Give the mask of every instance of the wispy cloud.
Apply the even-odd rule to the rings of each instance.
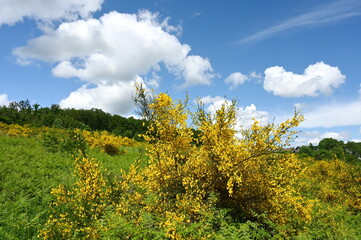
[[[361,15],[361,0],[340,0],[327,4],[318,6],[312,9],[307,12],[295,17],[290,18],[278,24],[246,37],[236,42],[241,44],[259,41],[271,37],[287,30],[305,26],[320,25],[339,21],[348,18]]]
[[[190,17],[192,18],[197,17],[202,15],[202,12],[193,12],[192,16]]]

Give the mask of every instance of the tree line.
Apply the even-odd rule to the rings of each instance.
[[[9,124],[16,124],[23,125],[28,124],[35,127],[51,127],[67,129],[81,129],[93,131],[107,131],[120,136],[131,138],[136,140],[140,140],[139,134],[142,134],[146,132],[145,120],[136,119],[132,117],[127,118],[117,115],[113,115],[105,112],[100,109],[93,108],[89,110],[79,109],[64,109],[55,103],[49,107],[42,107],[38,104],[30,104],[30,100],[23,100],[18,102],[12,102],[7,106],[0,106],[0,121]]]
[[[317,146],[310,144],[308,146],[304,146],[300,147],[298,154],[302,157],[311,157],[317,160],[337,159],[344,160],[350,162],[361,161],[361,142],[354,142],[350,141],[346,143],[342,141],[330,138],[326,138],[321,140]]]

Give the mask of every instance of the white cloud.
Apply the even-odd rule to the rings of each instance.
[[[354,126],[361,125],[361,100],[357,100],[352,102],[344,103],[340,103],[318,106],[306,112],[304,112],[305,120],[300,126],[306,128],[323,127],[327,128],[345,126]]]
[[[268,122],[269,118],[269,113],[266,111],[259,111],[254,104],[244,107],[239,107],[237,110],[237,117],[236,130],[240,130],[242,128],[248,128],[254,121],[255,120],[259,121],[261,124],[265,124]],[[231,101],[227,99],[220,96],[213,97],[207,96],[205,97],[200,98],[200,100],[205,106],[207,111],[213,114],[224,104],[229,104],[232,102]]]
[[[239,72],[234,72],[227,77],[224,82],[231,87],[228,88],[231,90],[235,88],[239,85],[243,84],[248,78],[248,76],[243,74]]]
[[[95,103],[95,97],[106,97],[112,85],[117,92],[129,91],[129,84],[141,76],[150,87],[159,87],[160,76],[156,73],[161,70],[162,63],[172,72],[184,78],[183,88],[201,84],[210,85],[211,79],[215,76],[209,60],[200,56],[188,55],[191,49],[187,44],[180,43],[177,37],[168,32],[180,33],[181,27],[173,27],[168,23],[169,19],[160,22],[157,14],[146,11],[141,11],[137,14],[123,14],[114,11],[104,15],[98,19],[79,20],[60,24],[58,28],[44,33],[44,35],[29,41],[27,45],[12,50],[19,63],[27,63],[38,60],[53,63],[55,67],[51,70],[55,76],[66,78],[76,77],[89,84],[95,84],[96,88],[83,87],[74,92],[66,99],[62,101],[63,106],[93,107]],[[100,104],[105,109],[124,113],[105,104],[122,105],[122,102],[104,101]],[[129,102],[120,97],[115,100]]]
[[[257,110],[256,106],[253,104],[249,105],[244,108],[239,108],[238,111],[238,116],[240,127],[245,128],[249,127],[254,121],[255,120],[259,121],[261,124],[265,124],[269,122],[269,114],[267,111],[263,111]]]
[[[6,94],[0,94],[0,106],[7,106],[10,102],[8,98],[8,95]]]
[[[328,65],[321,61],[307,67],[302,75],[291,72],[287,72],[283,67],[277,66],[271,67],[266,69],[265,72],[264,89],[267,91],[279,96],[286,97],[317,96],[323,94],[328,95],[332,94],[334,88],[338,87],[345,82],[345,76],[341,74],[340,70],[336,67]]]
[[[305,105],[304,103],[295,103],[294,106],[296,110],[300,110],[304,109]]]
[[[190,49],[188,45],[180,43],[177,38],[163,30],[157,20],[157,15],[144,11],[137,15],[133,14],[122,14],[117,12],[113,12],[103,15],[99,20],[95,19],[81,20],[69,23],[63,23],[53,32],[30,41],[27,46],[21,47],[14,50],[14,53],[20,61],[28,61],[34,59],[51,62],[58,62],[53,71],[54,75],[61,77],[76,77],[95,84],[112,83],[120,81],[128,81],[133,80],[138,74],[145,74],[153,68],[157,68],[158,63],[163,62],[170,65],[182,64]]]
[[[326,24],[339,21],[348,18],[361,15],[360,9],[361,3],[359,0],[343,0],[341,1],[333,1],[330,3],[323,5],[321,5],[305,13],[295,17],[286,20],[281,23],[275,25],[266,29],[244,38],[237,42],[243,44],[245,43],[254,42],[269,38],[273,36],[281,33],[287,30],[301,27],[308,26]]]
[[[173,67],[171,65],[169,68],[170,70],[178,75],[180,75],[184,78],[185,82],[179,87],[183,89],[192,86],[199,85],[209,85],[212,83],[212,79],[216,76],[213,72],[213,69],[209,60],[205,58],[199,56],[191,55],[184,58],[182,62]]]
[[[126,115],[131,111],[134,106],[133,104],[132,97],[135,93],[135,89],[134,87],[135,81],[132,81],[128,83],[116,83],[109,85],[99,85],[94,88],[89,88],[85,85],[73,92],[66,98],[62,100],[59,105],[63,108],[88,109],[95,108],[102,109],[103,111],[115,114]],[[137,82],[141,81],[141,79],[138,79]]]
[[[257,80],[255,81],[259,83],[262,78],[262,75],[259,73],[255,73],[257,72],[253,71],[248,75],[249,79],[252,79]]]
[[[90,16],[91,13],[96,11],[100,9],[103,2],[103,0],[35,0],[1,0],[0,3],[1,6],[0,11],[0,26],[3,24],[13,24],[19,21],[22,21],[24,17],[33,18],[37,20],[42,20],[47,21],[61,19],[73,20],[79,17],[85,18]]]
[[[13,51],[19,62],[25,63],[35,59],[50,62],[57,63],[52,72],[55,76],[68,78],[77,77],[85,81],[96,84],[112,83],[121,81],[126,82],[132,80],[139,75],[146,74],[151,70],[160,70],[159,63],[163,62],[173,72],[183,77],[185,81],[183,88],[202,84],[209,85],[214,76],[212,67],[208,59],[193,55],[189,56],[190,48],[187,44],[181,44],[176,36],[169,34],[166,30],[173,30],[167,22],[159,23],[157,14],[153,14],[147,11],[143,11],[138,14],[123,14],[116,12],[111,12],[102,16],[99,20],[95,19],[81,20],[61,24],[57,29],[42,36],[29,41],[27,46],[17,48]]]
[[[146,76],[144,80],[145,84],[151,88],[155,89],[159,87],[160,83],[161,77],[157,75],[158,74],[154,71],[149,75],[151,76]]]
[[[322,139],[327,138],[332,138],[338,140],[344,140],[348,138],[349,137],[349,133],[347,132],[327,132],[321,133],[318,131],[307,131],[299,134],[299,138],[297,138],[295,139],[295,143],[298,145],[306,145],[310,144],[310,143],[314,145],[318,145],[318,144]]]
[[[244,83],[248,80],[249,81],[253,80],[257,83],[260,83],[262,76],[260,73],[256,73],[254,70],[247,75],[243,74],[240,72],[236,72],[232,73],[226,78],[224,82],[228,85],[229,85],[229,90],[235,89],[236,88]]]
[[[219,109],[220,109],[223,104],[227,104],[227,105],[231,104],[231,101],[226,99],[226,98],[219,96],[214,97],[208,96],[206,96],[199,99],[203,105],[204,104],[206,107],[206,111],[211,112],[209,113],[215,114],[215,112]],[[196,100],[195,102],[197,102]]]
[[[175,26],[169,24],[170,17],[166,17],[160,25],[166,32],[170,33],[174,32],[177,36],[181,36],[182,34],[183,29],[181,25]]]

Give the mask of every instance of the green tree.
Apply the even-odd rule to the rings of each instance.
[[[346,160],[351,161],[361,161],[361,143],[351,142],[347,142],[344,146],[345,153],[346,157]]]

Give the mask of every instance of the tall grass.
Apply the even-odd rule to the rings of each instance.
[[[50,152],[43,146],[42,141],[39,137],[13,137],[0,135],[0,239],[35,239],[39,230],[43,227],[45,222],[48,217],[48,206],[52,198],[50,194],[51,189],[61,184],[70,186],[74,182],[73,169],[73,160],[71,155],[66,152]],[[124,147],[125,153],[119,156],[110,156],[105,153],[93,150],[89,153],[103,163],[102,166],[107,169],[113,174],[118,174],[120,169],[128,169],[131,163],[138,158],[144,163],[145,161],[144,149],[141,147],[134,148],[130,147]]]
[[[214,239],[281,239],[279,233],[285,232],[290,233],[296,229],[302,229],[298,232],[290,235],[292,239],[361,239],[361,213],[358,203],[361,190],[361,164],[354,165],[333,160],[325,161],[316,161],[312,159],[303,159],[304,171],[300,181],[296,184],[303,196],[316,202],[312,215],[312,219],[308,224],[295,221],[285,225],[270,224],[264,226],[254,222],[238,222],[225,213],[221,213],[226,209],[217,209],[216,219],[211,218],[207,219],[208,229],[203,225],[191,225],[195,228],[188,227],[181,230],[186,234],[203,229],[213,231],[212,227],[216,226],[217,233]],[[0,240],[13,239],[36,239],[40,229],[44,228],[45,222],[49,217],[49,203],[55,199],[50,193],[52,189],[59,185],[72,186],[75,180],[74,173],[73,158],[69,152],[58,149],[51,151],[45,146],[41,135],[29,137],[17,137],[0,134]],[[100,162],[101,170],[106,178],[116,181],[121,178],[120,169],[127,171],[132,163],[138,161],[141,167],[147,164],[144,146],[139,145],[135,147],[121,147],[121,155],[111,156],[97,149],[89,150],[89,155]],[[110,212],[109,218],[113,227],[108,233],[108,239],[117,239],[117,236],[128,236],[130,232],[135,236],[144,236],[138,238],[148,238],[146,236],[165,236],[157,223],[156,216],[144,215],[144,226],[135,225]]]

